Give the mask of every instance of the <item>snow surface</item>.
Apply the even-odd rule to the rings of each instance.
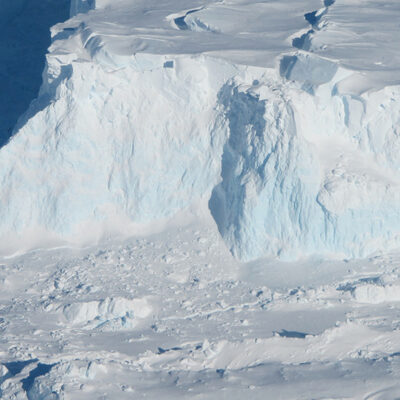
[[[400,270],[399,153],[400,100],[398,28],[400,2],[385,0],[287,0],[283,1],[225,0],[72,0],[69,6],[70,19],[53,27],[40,93],[14,126],[12,138],[0,151],[0,398],[13,400],[88,399],[244,399],[400,399],[400,318],[399,311]],[[0,21],[20,16],[25,3],[16,1],[0,8]],[[6,120],[8,129],[16,121],[15,114]]]
[[[191,399],[242,399],[246,396],[255,399],[396,399],[400,393],[399,289],[400,285],[399,255],[393,254],[355,261],[309,261],[295,264],[264,260],[240,265],[227,250],[213,221],[204,217],[204,223],[190,223],[148,236],[108,242],[99,248],[38,250],[0,262],[0,398],[5,399]]]

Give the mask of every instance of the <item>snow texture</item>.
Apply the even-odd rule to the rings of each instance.
[[[168,0],[164,2],[90,1],[71,1],[71,19],[54,27],[39,97],[21,119],[10,142],[0,149],[0,222],[1,250],[5,255],[32,247],[63,242],[88,243],[113,233],[140,233],[203,201],[209,201],[209,208],[229,249],[242,261],[268,256],[293,259],[312,254],[358,257],[400,246],[399,167],[400,88],[398,84],[398,47],[393,45],[391,23],[400,11],[396,3],[388,3],[376,16],[390,22],[375,38],[361,29],[370,23],[370,10],[380,10],[381,0],[370,1],[359,14],[353,1],[274,1],[258,3],[249,0],[228,2]],[[358,38],[349,51],[344,48],[349,36]],[[366,57],[362,41],[367,39],[371,44]],[[349,12],[353,23],[347,24]]]
[[[235,399],[333,399],[395,399],[400,395],[399,330],[399,294],[400,280],[399,253],[362,260],[344,261],[312,261],[292,263],[256,261],[245,265],[237,263],[225,247],[210,217],[202,222],[165,230],[160,233],[83,249],[38,250],[16,257],[0,260],[0,398],[17,400],[82,399]]]

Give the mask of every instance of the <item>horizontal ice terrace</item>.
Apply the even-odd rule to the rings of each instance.
[[[80,243],[100,239],[103,235],[151,230],[157,222],[172,220],[177,213],[200,204],[207,204],[231,252],[244,261],[272,255],[290,259],[316,254],[356,257],[399,246],[400,224],[399,200],[400,132],[399,50],[389,25],[397,23],[400,13],[396,2],[378,1],[361,5],[349,0],[304,0],[256,2],[251,0],[209,1],[92,1],[74,0],[71,4],[71,19],[52,28],[52,38],[40,93],[20,122],[10,142],[0,150],[0,218],[1,252],[7,253],[35,246],[63,241]],[[346,24],[346,15],[350,12],[359,18],[359,23]]]

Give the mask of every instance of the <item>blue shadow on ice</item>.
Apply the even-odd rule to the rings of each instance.
[[[55,364],[48,364],[38,363],[36,367],[32,370],[31,370],[27,378],[21,380],[22,384],[22,388],[27,392],[30,390],[33,385],[36,378],[44,375],[48,373],[52,368]]]
[[[69,16],[70,0],[9,0],[0,4],[0,52],[1,56],[0,63],[0,147],[6,144],[12,133],[18,119],[27,109],[32,100],[36,98],[42,81],[42,73],[45,63],[45,56],[50,43],[50,27],[59,22],[65,21]]]
[[[302,339],[306,338],[307,334],[307,333],[300,332],[296,331],[288,331],[284,329],[283,328],[280,332],[276,332],[279,336],[289,338],[295,338]]]

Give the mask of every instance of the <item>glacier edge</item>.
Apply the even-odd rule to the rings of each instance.
[[[108,221],[118,221],[116,231],[132,223],[141,229],[163,219],[167,220],[200,201],[208,201],[211,212],[225,241],[235,256],[244,261],[269,256],[292,259],[315,254],[358,257],[400,245],[399,181],[400,86],[388,86],[380,90],[358,93],[349,91],[344,82],[357,80],[357,74],[338,66],[333,62],[300,50],[285,56],[288,64],[278,69],[247,66],[205,55],[179,54],[113,53],[91,27],[77,16],[65,25],[55,26],[40,96],[34,109],[7,146],[0,149],[0,179],[3,189],[0,195],[1,252],[15,251],[28,236],[45,236],[43,232],[49,232],[59,240],[69,241],[82,236],[82,222],[95,223],[96,229],[108,230]],[[95,8],[94,2],[71,2],[71,16]],[[10,236],[15,234],[15,245],[10,245]]]

